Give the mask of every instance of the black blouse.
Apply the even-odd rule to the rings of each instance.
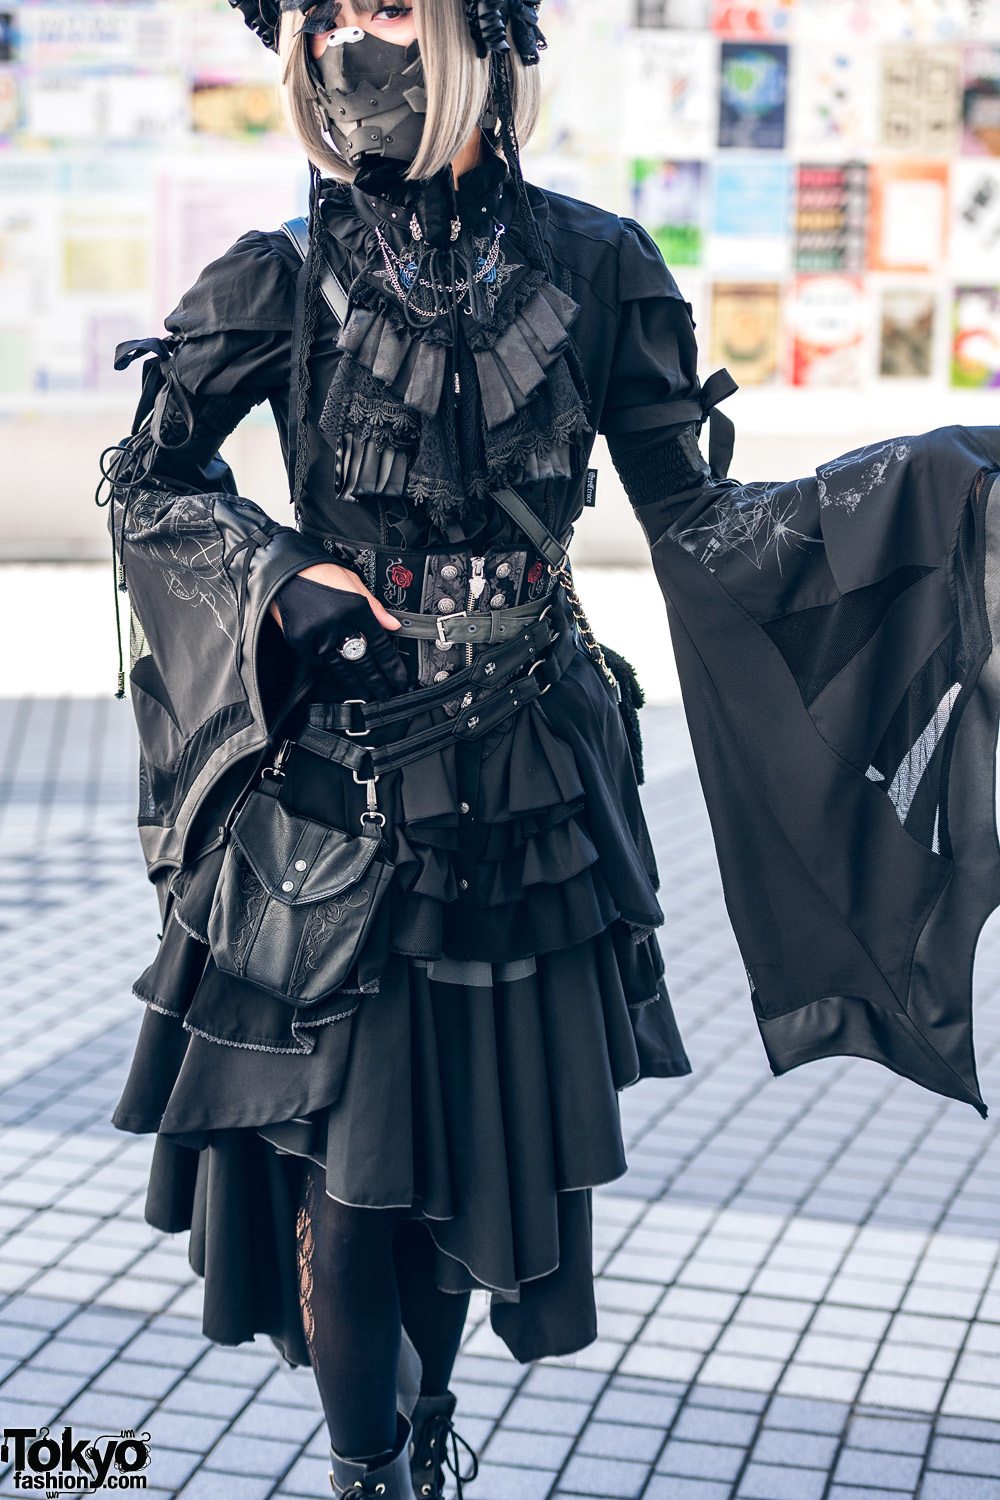
[[[485,392],[470,404],[468,371],[484,379],[481,366],[513,341],[524,354],[513,317],[537,354],[540,347],[524,320],[541,329],[552,325],[552,311],[569,326],[561,340],[572,370],[573,388],[552,364],[526,406],[528,421],[541,424],[569,390],[580,414],[569,462],[532,461],[506,474],[555,531],[564,532],[582,510],[586,463],[595,431],[606,433],[614,460],[635,503],[645,500],[651,483],[662,496],[664,475],[677,490],[695,479],[686,460],[677,468],[676,433],[702,417],[692,316],[654,243],[638,224],[558,194],[528,189],[550,263],[549,280],[531,301],[532,283],[523,279],[525,234],[513,191],[495,157],[461,178],[457,200],[464,224],[504,225],[499,277],[512,276],[515,292],[484,332],[485,355],[469,353],[473,339],[462,340],[463,404],[486,433]],[[152,455],[152,473],[204,489],[219,486],[216,450],[251,407],[269,401],[287,459],[290,357],[299,257],[284,233],[251,231],[208,267],[166,320],[172,357],[164,363],[171,380],[157,430],[166,443]],[[415,548],[455,543],[499,544],[512,540],[509,520],[466,478],[461,506],[444,514],[410,492],[421,453],[397,455],[345,445],[342,411],[334,399],[343,380],[344,335],[324,303],[310,356],[307,477],[296,521],[303,530],[355,544]],[[333,187],[321,201],[327,256],[352,294],[352,304],[378,301],[366,292],[392,256],[405,259],[410,235],[402,198],[366,196],[361,178],[351,189]],[[518,399],[509,371],[525,383],[513,358],[501,374]],[[383,339],[414,337],[390,327]],[[353,316],[371,322],[373,312],[362,309]]]

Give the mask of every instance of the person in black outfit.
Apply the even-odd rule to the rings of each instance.
[[[113,474],[113,532],[134,615],[131,685],[142,745],[140,831],[165,920],[158,954],[135,988],[148,1007],[115,1124],[157,1134],[145,1216],[164,1231],[191,1230],[190,1262],[205,1279],[204,1333],[229,1345],[267,1332],[289,1363],[312,1365],[330,1429],[334,1495],[442,1498],[449,1465],[462,1488],[450,1379],[473,1289],[490,1293],[492,1326],[520,1361],[572,1353],[596,1337],[590,1191],[626,1171],[616,1092],[638,1080],[690,1072],[664,985],[656,868],[639,802],[629,669],[590,638],[564,558],[584,501],[593,436],[600,431],[647,534],[670,611],[689,721],[755,1008],[775,1072],[830,1054],[864,1055],[980,1109],[968,1016],[972,948],[984,916],[1000,899],[991,781],[1000,681],[991,669],[993,478],[1000,469],[995,429],[958,429],[863,449],[792,485],[740,485],[725,479],[732,429],[712,408],[735,388],[724,371],[699,385],[691,314],[649,236],[634,222],[523,183],[517,152],[537,117],[539,26],[531,0],[231,0],[283,60],[288,112],[313,164],[309,222],[246,234],[204,272],[167,320],[168,336],[121,347],[119,365],[148,352],[140,411]],[[296,528],[278,527],[237,492],[217,449],[252,406],[270,402],[288,470]],[[368,888],[317,897],[285,980],[268,979],[311,867],[295,840],[355,836],[389,881],[377,911]],[[257,802],[294,841],[247,853],[241,785],[286,738]],[[306,994],[353,920],[360,936],[335,984]],[[711,414],[708,464],[697,441]]]

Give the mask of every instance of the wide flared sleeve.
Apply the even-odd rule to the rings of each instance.
[[[728,909],[750,981],[754,1011],[775,1074],[822,1056],[868,1057],[942,1095],[985,1111],[976,1072],[971,1019],[972,963],[981,926],[1000,901],[1000,865],[995,806],[995,756],[1000,705],[1000,668],[995,647],[1000,629],[1000,429],[951,427],[918,436],[893,438],[835,459],[798,481],[712,484],[692,493],[664,528],[664,502],[639,509],[668,611],[687,717],[717,848]]]
[[[217,454],[221,444],[253,407],[268,399],[277,412],[286,410],[297,263],[294,251],[282,234],[253,231],[241,237],[226,253],[208,265],[165,321],[167,337],[136,340],[118,347],[115,367],[122,368],[144,354],[150,356],[144,366],[142,395],[132,433],[143,431],[139,442],[146,478],[168,484],[177,482],[198,489],[235,491],[231,475]]]
[[[643,505],[708,481],[711,473],[697,442],[701,426],[717,402],[737,388],[725,371],[702,385],[697,374],[698,353],[690,304],[685,302],[655,243],[637,223],[624,219],[618,258],[618,330],[610,377],[598,426],[607,438],[611,456],[633,505]],[[728,466],[728,458],[720,452],[712,466],[721,475]]]

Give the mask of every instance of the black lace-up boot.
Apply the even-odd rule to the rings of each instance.
[[[397,1440],[391,1455],[385,1460],[350,1459],[339,1456],[331,1449],[331,1468],[329,1474],[334,1500],[416,1500],[410,1473],[410,1442],[412,1430],[409,1422],[400,1414],[397,1426]]]
[[[472,1449],[455,1431],[452,1420],[458,1400],[451,1392],[439,1397],[420,1397],[412,1414],[413,1433],[410,1448],[410,1468],[416,1500],[444,1500],[446,1469],[454,1478],[456,1500],[463,1500],[463,1486],[476,1478],[478,1471],[478,1459]],[[472,1462],[468,1473],[462,1474],[460,1447]]]

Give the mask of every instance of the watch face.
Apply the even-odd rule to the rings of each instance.
[[[359,661],[367,652],[367,639],[362,635],[346,639],[340,649],[340,655],[349,662]]]

